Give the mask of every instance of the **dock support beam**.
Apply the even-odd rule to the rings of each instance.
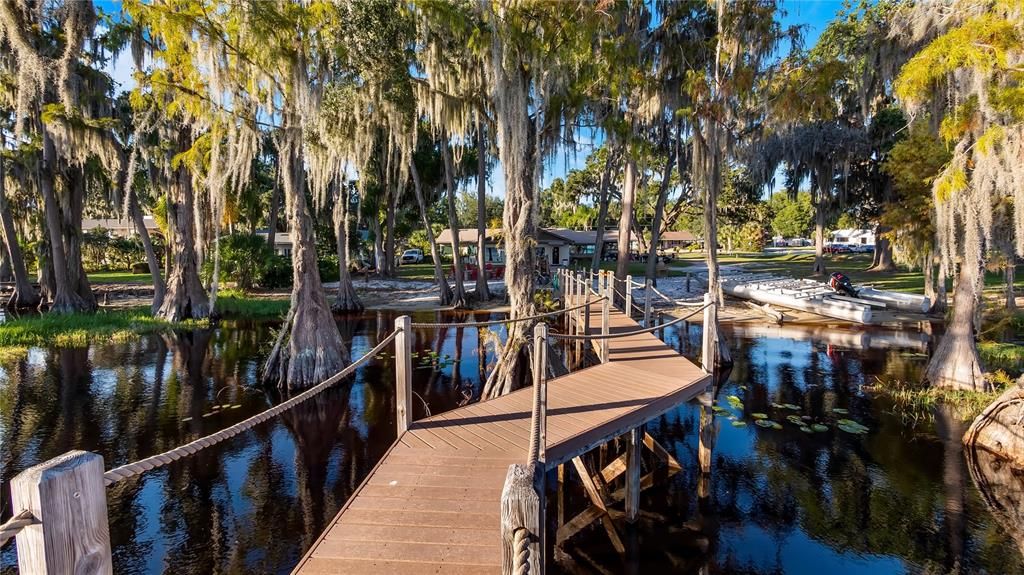
[[[647,328],[651,327],[651,282],[650,278],[645,278],[644,305],[644,327]]]
[[[38,523],[24,528],[16,537],[19,572],[24,573],[57,574],[70,573],[109,574],[113,573],[108,522],[103,459],[99,454],[83,451],[70,451],[53,459],[25,470],[11,480],[11,495],[13,507],[18,512],[23,509],[30,511]]]
[[[407,316],[401,316],[395,319],[395,328],[398,332],[395,339],[396,379],[396,423],[398,437],[407,431],[412,422],[412,407],[411,403],[412,389],[412,339],[411,318]]]
[[[641,452],[644,445],[644,426],[640,425],[629,432],[626,456],[625,501],[625,517],[627,522],[632,523],[636,522],[639,517],[639,511],[641,484]]]

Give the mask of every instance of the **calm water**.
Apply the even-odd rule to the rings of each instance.
[[[934,421],[906,423],[859,389],[880,376],[916,379],[925,359],[927,338],[906,333],[781,330],[735,326],[729,333],[736,365],[720,384],[716,398],[747,426],[735,427],[724,412],[715,418],[719,429],[710,480],[702,481],[696,466],[698,406],[685,405],[650,424],[647,429],[684,467],[674,476],[654,466],[654,485],[642,493],[642,521],[620,532],[629,552],[625,560],[612,550],[601,525],[586,528],[565,545],[571,556],[552,571],[631,573],[1024,573],[1021,556],[1021,479],[990,461],[966,461],[959,444],[962,425],[940,413]],[[201,453],[107,490],[116,573],[287,573],[395,438],[392,361],[384,357],[357,372],[357,376],[278,418]],[[0,442],[3,518],[10,516],[8,480],[20,470],[75,447],[102,453],[108,468],[168,449],[256,414],[280,398],[253,384],[275,326],[226,322],[216,329],[78,349],[34,349],[25,360],[5,363],[0,371]],[[449,409],[479,396],[484,341],[475,329],[450,329],[416,333],[415,415]],[[391,331],[394,315],[372,313],[338,322],[356,358]],[[871,429],[860,437],[835,430],[807,435],[784,419],[787,414],[807,415],[834,428],[836,407],[848,409],[850,417]],[[567,520],[586,507],[583,495],[571,473],[562,508]],[[689,355],[700,346],[696,327],[687,335],[671,329],[667,341]],[[754,426],[751,414],[762,412],[783,424],[781,431]],[[2,573],[17,571],[13,544],[2,553]],[[441,321],[429,312],[415,316],[413,321]],[[557,494],[551,493],[552,517],[556,515]],[[734,396],[744,405],[730,407],[727,397]],[[771,407],[791,403],[797,410]]]

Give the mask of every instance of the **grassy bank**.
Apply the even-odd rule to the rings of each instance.
[[[129,272],[105,271],[107,272],[91,272],[87,274],[91,284],[121,283],[147,285],[152,285],[152,275],[148,273],[136,274]]]
[[[895,414],[914,421],[932,419],[935,408],[942,406],[951,408],[953,413],[963,421],[971,421],[996,399],[1009,385],[1015,385],[1013,379],[1000,369],[984,374],[992,387],[992,391],[962,391],[937,388],[897,381],[878,380],[874,386],[864,386],[863,390],[892,400]]]
[[[19,349],[40,346],[52,346],[65,347],[84,346],[94,342],[121,342],[133,340],[140,335],[175,329],[192,329],[210,326],[209,320],[201,320],[172,323],[153,317],[148,307],[141,306],[127,309],[105,311],[89,314],[45,314],[20,317],[0,325],[0,354],[11,353]],[[223,318],[244,318],[265,319],[282,317],[287,311],[290,303],[288,298],[246,295],[232,290],[223,291],[217,301],[217,311]]]

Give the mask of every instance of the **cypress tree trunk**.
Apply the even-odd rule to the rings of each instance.
[[[657,248],[659,241],[663,216],[671,180],[671,176],[677,154],[673,151],[668,156],[658,194],[653,221],[651,227],[651,237],[645,275],[651,281],[651,285],[656,287],[657,283],[656,271],[657,267]]]
[[[604,240],[604,228],[606,224],[610,199],[610,195],[609,191],[614,152],[609,150],[600,181],[599,196],[599,211],[597,221],[595,226],[596,232],[594,252],[591,264],[591,271],[596,274],[600,268],[600,264],[603,256]]]
[[[963,437],[963,442],[973,449],[984,449],[997,457],[1014,463],[1013,467],[1024,467],[1024,426],[1021,422],[1020,415],[1024,400],[1024,382],[1018,380],[1016,385],[1012,385],[1005,391],[975,419]]]
[[[482,120],[478,123],[477,146],[477,265],[478,270],[475,293],[477,301],[488,301],[491,297],[489,292],[488,279],[485,272],[486,258],[486,166],[486,142]]]
[[[934,408],[936,432],[943,444],[943,476],[944,516],[947,539],[946,549],[948,553],[945,564],[950,573],[960,572],[965,549],[966,535],[965,487],[964,468],[963,439],[966,425],[951,406],[940,404]]]
[[[896,270],[896,266],[893,259],[893,252],[892,243],[886,238],[882,236],[892,229],[886,226],[878,225],[875,231],[876,236],[874,253],[872,265],[867,271],[872,272],[890,272]]]
[[[978,290],[980,265],[976,258],[968,257],[960,266],[959,276],[954,290],[953,311],[946,330],[938,347],[930,360],[925,373],[925,380],[933,386],[958,390],[983,390],[988,389],[980,365],[980,359],[975,345],[974,328],[975,313],[978,305]]]
[[[350,359],[327,301],[318,271],[314,228],[306,197],[304,162],[296,120],[289,116],[279,146],[279,160],[285,192],[287,214],[291,230],[293,277],[293,286],[290,311],[264,367],[265,381],[276,383],[280,388],[292,391],[306,388],[322,382],[342,369]]]
[[[1005,282],[1005,287],[1006,309],[1010,311],[1015,311],[1017,307],[1015,299],[1016,299],[1014,286],[1015,278],[1015,259],[1012,255],[1008,257],[1008,262],[1004,270]]]
[[[712,295],[712,301],[719,306],[724,306],[724,295],[722,291],[719,276],[718,250],[717,241],[718,236],[717,217],[717,199],[722,183],[722,175],[721,171],[722,157],[721,144],[719,140],[717,123],[710,122],[710,136],[706,141],[712,144],[710,150],[709,183],[704,195],[703,218],[705,243],[706,263],[708,270],[708,290]],[[725,340],[722,336],[717,312],[709,328],[713,331],[711,338],[716,342],[715,349],[717,355],[710,364],[715,367],[732,364],[731,356]],[[705,154],[694,154],[695,158]],[[696,145],[701,145],[699,138]]]
[[[533,300],[535,257],[533,246],[537,235],[536,223],[539,212],[539,197],[536,189],[537,141],[532,132],[530,109],[531,79],[522,54],[515,50],[507,49],[499,29],[492,37],[491,80],[494,98],[499,159],[504,171],[506,187],[506,199],[503,212],[503,238],[506,254],[505,282],[510,305],[510,319],[533,316],[536,312]],[[521,321],[510,324],[505,344],[501,346],[494,371],[490,374],[483,391],[483,397],[496,397],[514,390],[523,384],[527,374],[528,354],[526,344],[533,328],[533,321]],[[503,5],[488,5],[498,12],[496,21],[500,22],[504,12]]]
[[[439,290],[440,305],[450,305],[453,296],[451,288],[446,280],[441,261],[441,256],[433,230],[430,224],[420,178],[419,173],[414,161],[410,159],[410,171],[414,186],[414,190],[421,217],[421,221],[425,231],[430,248],[435,277]]]
[[[464,270],[461,255],[459,236],[460,230],[457,213],[455,196],[456,190],[454,179],[454,167],[449,149],[448,133],[442,130],[440,146],[443,161],[447,196],[447,207],[449,222],[449,228],[452,235],[452,240],[454,280],[453,293],[451,305],[456,308],[464,308],[467,304],[464,285]]]
[[[76,291],[81,299],[85,302],[87,311],[95,311],[98,307],[97,301],[93,292],[83,265],[82,250],[82,223],[84,211],[85,193],[85,180],[83,168],[73,167],[68,170],[67,196],[61,211],[63,223],[62,229],[69,282]]]
[[[933,256],[929,251],[921,257],[921,265],[924,275],[924,292],[930,303],[931,307],[930,312],[934,308],[937,297],[937,293],[935,287],[935,280]]]
[[[88,303],[81,298],[75,286],[71,284],[65,252],[60,211],[54,188],[54,178],[56,171],[56,151],[52,140],[44,126],[43,131],[43,142],[42,161],[39,171],[39,185],[44,204],[45,226],[49,242],[50,254],[49,263],[54,290],[50,311],[56,313],[72,313],[89,310]]]
[[[392,188],[388,194],[386,205],[385,218],[384,260],[384,269],[380,271],[384,277],[393,278],[395,275],[394,267],[395,263],[395,224],[397,205],[399,199],[399,195],[396,188]]]
[[[13,292],[7,303],[7,307],[16,309],[36,307],[40,301],[39,296],[32,287],[24,261],[10,209],[6,199],[4,158],[0,153],[0,231],[10,264],[14,282]]]
[[[814,204],[815,212],[815,255],[813,267],[813,275],[825,275],[827,271],[824,260],[824,244],[825,212],[825,201],[820,197]]]
[[[133,188],[127,200],[128,211],[138,234],[143,245],[149,270],[151,274],[154,287],[154,295],[151,309],[154,314],[161,308],[166,292],[166,284],[162,275],[159,262],[148,231],[145,225],[145,220]]]
[[[621,201],[621,212],[619,222],[617,245],[618,250],[615,277],[615,286],[618,290],[628,273],[628,266],[630,259],[630,241],[631,237],[633,205],[636,193],[638,175],[635,161],[630,157],[626,162],[625,181]]]
[[[168,245],[173,263],[168,277],[166,294],[156,316],[170,322],[178,322],[190,319],[201,319],[209,317],[211,311],[207,294],[199,278],[197,256],[195,246],[194,197],[191,176],[185,166],[180,166],[169,176],[168,187],[167,222],[171,237]],[[187,147],[186,136],[184,132],[179,138],[179,150]]]
[[[339,185],[332,216],[334,220],[339,268],[339,279],[338,290],[332,308],[336,312],[346,312],[362,310],[363,306],[355,290],[349,268],[348,257],[348,234],[349,230],[348,217],[348,196],[344,185]]]

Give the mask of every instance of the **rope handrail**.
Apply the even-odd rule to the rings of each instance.
[[[30,510],[24,510],[9,519],[0,526],[0,548],[4,545],[18,534],[23,529],[28,526],[38,523],[38,522]]]
[[[714,304],[703,304],[701,307],[686,315],[663,324],[638,330],[628,332],[590,335],[584,334],[577,335],[569,334],[549,334],[548,337],[556,339],[600,340],[607,339],[612,339],[653,332],[686,320]]]
[[[514,562],[513,569],[514,575],[528,575],[530,562],[530,531],[524,527],[520,527],[515,530],[513,537]]]
[[[412,323],[411,327],[422,329],[438,328],[485,327],[493,325],[499,325],[529,321],[560,315],[568,312],[577,310],[599,302],[606,298],[602,297],[586,303],[572,307],[521,318],[511,319],[494,320],[483,322],[441,323]]]
[[[178,460],[243,432],[305,401],[349,375],[380,352],[395,339],[401,330],[396,329],[372,349],[350,365],[321,383],[279,404],[229,427],[170,450],[141,460],[114,468],[104,473],[105,486],[108,486]]]

